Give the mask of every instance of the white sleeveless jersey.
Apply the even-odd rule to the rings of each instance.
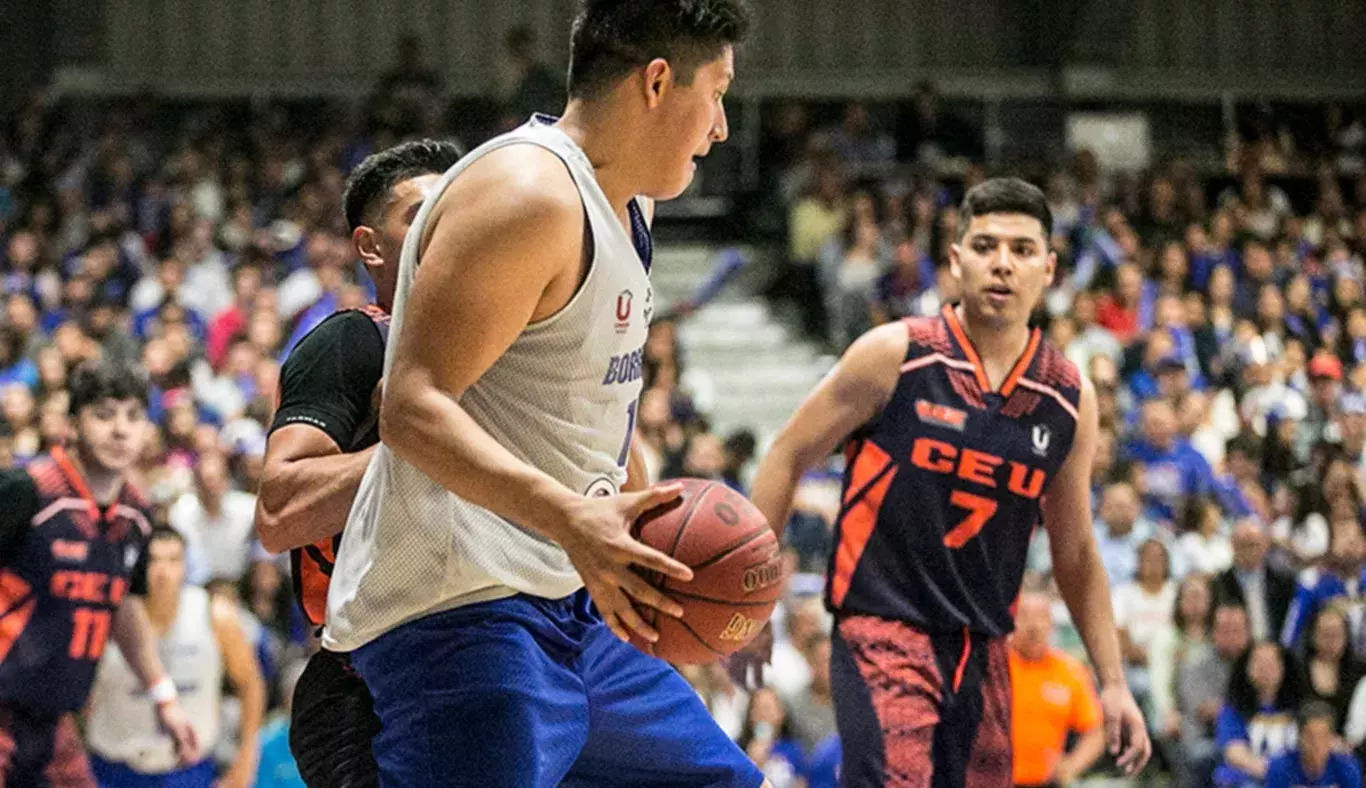
[[[116,645],[111,642],[102,658],[92,692],[87,721],[87,740],[91,750],[106,760],[120,762],[143,774],[161,774],[178,769],[173,740],[160,728],[153,703]],[[219,736],[223,667],[217,639],[211,623],[209,594],[201,587],[187,586],[182,589],[177,616],[170,630],[157,642],[157,651],[179,694],[179,703],[194,728],[204,752],[211,752]]]
[[[519,458],[585,496],[616,494],[626,477],[625,467],[642,377],[642,355],[653,304],[648,273],[631,238],[601,190],[588,157],[568,136],[542,119],[535,120],[476,149],[449,170],[425,200],[407,236],[402,251],[385,365],[387,377],[405,322],[405,308],[418,262],[418,248],[431,211],[442,193],[463,170],[491,151],[515,144],[537,145],[560,157],[578,188],[592,240],[592,259],[584,281],[567,305],[550,317],[527,326],[503,354],[462,396],[459,403],[486,432]],[[564,551],[556,544],[451,493],[380,444],[364,475],[345,529],[329,591],[324,645],[332,650],[351,651],[399,624],[439,611],[520,593],[555,599],[576,592],[583,584]],[[460,337],[443,338],[458,345]]]

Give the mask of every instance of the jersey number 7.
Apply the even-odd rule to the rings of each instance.
[[[953,506],[966,509],[969,513],[957,526],[944,535],[944,544],[948,547],[954,549],[960,548],[978,534],[985,526],[997,510],[998,504],[996,500],[960,490],[953,490],[949,501]]]

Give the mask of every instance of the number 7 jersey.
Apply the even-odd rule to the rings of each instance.
[[[999,637],[1013,630],[1012,607],[1022,580],[1030,536],[1040,520],[1043,496],[1070,451],[1076,426],[1081,381],[1076,367],[1034,329],[1025,350],[999,389],[992,391],[980,360],[950,305],[938,317],[906,319],[909,345],[893,395],[881,413],[857,431],[847,443],[842,500],[827,588],[827,604],[838,613],[869,615],[907,622],[929,633],[971,631]]]

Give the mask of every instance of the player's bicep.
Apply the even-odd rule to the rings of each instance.
[[[898,324],[890,324],[870,331],[851,345],[839,362],[820,382],[783,427],[776,444],[794,453],[804,466],[816,462],[831,452],[839,443],[878,414],[890,398],[900,375],[900,365],[908,344],[905,327]]]
[[[1081,546],[1080,537],[1091,537],[1091,471],[1097,449],[1099,428],[1094,387],[1088,378],[1083,377],[1074,439],[1069,455],[1056,475],[1047,483],[1043,504],[1043,519],[1055,551],[1061,545]]]
[[[398,394],[407,382],[428,383],[450,396],[458,396],[483,374],[532,321],[547,290],[567,275],[577,275],[584,234],[582,206],[564,165],[547,152],[517,151],[518,156],[503,157],[503,150],[489,155],[456,179],[438,204],[405,309],[390,389]],[[509,168],[518,161],[533,171],[509,174]]]

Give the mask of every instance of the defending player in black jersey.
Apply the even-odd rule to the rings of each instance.
[[[86,702],[101,655],[112,637],[156,704],[159,721],[173,739],[183,765],[199,759],[195,734],[176,700],[176,688],[162,666],[156,650],[156,640],[141,598],[128,595],[144,593],[145,573],[139,573],[150,528],[146,499],[126,482],[124,474],[140,455],[149,429],[146,419],[147,380],[132,369],[102,362],[79,366],[70,377],[70,410],[76,425],[75,445],[35,459],[26,468],[0,472],[0,786],[95,786],[74,718]]]
[[[1105,573],[1092,534],[1089,479],[1098,433],[1094,387],[1029,324],[1029,317],[1053,278],[1057,257],[1047,248],[1053,221],[1041,191],[1018,179],[993,179],[971,189],[962,203],[961,235],[951,252],[952,273],[961,280],[962,300],[938,316],[906,320],[876,328],[859,339],[789,421],[759,468],[752,499],[779,531],[786,522],[798,478],[846,440],[844,492],[827,586],[827,603],[835,615],[831,670],[843,748],[843,786],[1010,787],[1011,783],[1009,671],[1005,647],[1032,529],[1041,521],[1049,530],[1057,584],[1078,626],[1102,685],[1101,699],[1109,748],[1131,774],[1145,765],[1150,749],[1144,722],[1125,682]]]
[[[345,194],[345,209],[352,240],[376,286],[377,304],[361,310],[342,311],[327,318],[298,344],[282,369],[279,405],[270,431],[257,513],[257,531],[265,548],[274,552],[291,550],[295,589],[304,613],[313,626],[322,626],[335,550],[361,478],[378,441],[376,422],[388,321],[400,251],[408,229],[429,188],[462,154],[453,143],[424,140],[405,143],[367,158],[351,174]],[[350,667],[347,656],[322,650],[311,659],[296,686],[290,732],[291,747],[304,781],[312,788],[377,786],[377,773],[369,748],[379,726],[367,688]]]

